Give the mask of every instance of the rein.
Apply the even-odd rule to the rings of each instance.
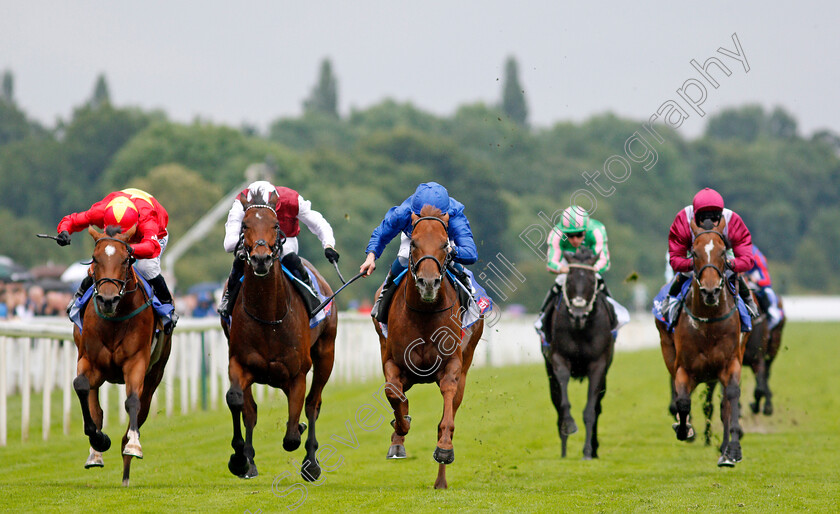
[[[441,285],[443,288],[444,276],[444,271],[452,260],[454,255],[449,251],[448,231],[448,227],[446,223],[438,217],[430,216],[425,216],[419,218],[413,222],[412,228],[415,228],[418,223],[425,220],[433,220],[442,224],[447,238],[447,253],[442,263],[433,255],[425,255],[415,262],[413,262],[413,252],[409,252],[409,270],[414,281],[417,282],[417,277],[416,273],[421,263],[427,259],[434,261],[438,267],[441,280]],[[455,301],[448,307],[435,310],[425,310],[412,307],[407,301],[407,292],[408,280],[406,280],[404,287],[404,302],[407,308],[412,311],[429,314],[433,314],[443,312],[449,310],[455,305]]]
[[[104,283],[111,283],[120,288],[117,296],[120,301],[128,294],[136,292],[139,287],[139,282],[134,269],[129,263],[128,269],[126,271],[125,279],[117,279],[106,277],[95,280],[94,285],[94,294],[99,296],[99,286]],[[144,310],[152,304],[152,300],[149,296],[146,301],[133,311],[126,315],[118,317],[106,316],[100,311],[97,301],[93,300],[95,313],[102,319],[114,322],[124,321],[132,318]],[[125,241],[111,237],[103,237],[97,240],[96,245],[103,241],[116,241],[126,246],[130,258],[133,258],[133,248]],[[132,276],[134,280],[134,288],[129,290],[125,290]]]
[[[277,260],[281,250],[286,240],[286,235],[278,226],[276,230],[276,235],[275,244],[271,247],[264,239],[260,239],[255,242],[253,248],[247,248],[248,250],[246,260],[250,266],[251,262],[251,251],[262,246],[264,246],[269,249],[272,263]],[[256,208],[262,208],[270,210],[276,218],[277,216],[275,209],[268,205],[262,204],[249,205],[245,210],[246,211]]]
[[[444,312],[452,309],[455,304],[455,300],[451,305],[447,307],[435,310],[429,310],[419,309],[411,306],[407,301],[407,292],[408,280],[405,280],[404,289],[404,303],[408,309],[414,312],[429,314],[434,314]]]
[[[720,278],[720,285],[722,286],[725,274],[715,265],[710,263],[701,267],[700,270],[695,272],[694,277],[699,287],[700,285],[699,278],[703,271],[707,268],[711,268],[719,274]],[[726,247],[726,240],[723,234],[715,230],[705,230],[695,235],[695,239],[701,235],[708,233],[714,234],[720,237]],[[692,260],[696,255],[692,249]]]
[[[593,275],[595,285],[592,296],[583,306],[576,305],[577,308],[584,307],[585,309],[582,317],[585,318],[590,314],[594,307],[594,304],[597,298],[598,293],[601,288],[598,287],[598,281],[597,276]],[[567,293],[568,288],[564,285],[562,292],[562,299],[570,313],[573,307],[572,306]],[[579,264],[575,263],[568,264],[568,268],[576,268],[591,271],[595,273],[596,271],[594,267],[590,265]]]
[[[280,319],[274,320],[265,320],[248,311],[247,304],[244,296],[245,294],[243,286],[243,299],[242,304],[243,310],[249,317],[258,322],[265,325],[270,325],[274,326],[282,324],[288,315],[292,310],[290,296],[290,289],[292,286],[290,284],[286,291],[286,308],[284,313]],[[281,276],[281,280],[287,280],[285,277]]]
[[[691,312],[689,305],[689,301],[684,301],[684,308],[689,317],[702,323],[713,323],[723,321],[731,317],[737,309],[737,300],[733,299],[733,305],[727,313],[721,316],[715,317],[700,317]],[[706,268],[711,268],[719,274],[720,278],[720,287],[727,288],[723,285],[725,274],[715,265],[710,263],[701,267],[699,271],[695,271],[694,275],[694,279],[698,287],[702,287],[699,277]],[[695,239],[701,235],[711,233],[719,236],[726,247],[726,239],[723,234],[715,230],[704,230],[695,235]],[[692,259],[696,258],[696,253],[692,250]],[[694,292],[692,289],[692,300],[694,297]]]

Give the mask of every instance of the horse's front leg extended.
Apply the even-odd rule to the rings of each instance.
[[[606,390],[606,359],[603,358],[590,364],[588,372],[588,391],[587,402],[583,412],[583,418],[586,430],[586,437],[583,451],[584,459],[588,460],[593,458],[597,458],[598,439],[597,438],[597,424],[598,418],[601,412],[601,401],[605,394]]]
[[[461,360],[454,356],[447,363],[442,377],[439,383],[440,389],[443,399],[443,413],[442,418],[438,426],[438,440],[437,447],[434,453],[434,457],[436,461],[442,464],[451,464],[454,460],[454,450],[452,440],[455,428],[454,423],[454,399],[458,391],[461,374]]]
[[[723,443],[721,447],[721,456],[718,462],[719,466],[731,467],[742,460],[742,454],[740,442],[742,431],[739,421],[740,411],[740,377],[741,365],[737,359],[733,359],[729,366],[720,376],[724,391],[723,399],[721,403],[721,419],[723,426]]]
[[[409,403],[404,393],[406,387],[399,368],[390,358],[383,366],[386,382],[382,387],[394,414],[394,418],[391,423],[394,430],[391,437],[391,443],[386,458],[391,459],[399,459],[406,458],[405,437],[410,429]]]
[[[104,381],[102,375],[92,368],[86,357],[80,357],[77,366],[78,375],[73,382],[73,386],[79,399],[82,411],[84,432],[89,438],[91,448],[96,452],[105,452],[110,448],[111,442],[108,436],[101,431],[103,414],[98,398],[98,389]]]
[[[229,364],[229,376],[231,385],[226,395],[226,402],[231,412],[233,425],[233,435],[231,443],[234,452],[229,459],[228,467],[232,474],[242,477],[249,471],[249,462],[244,452],[245,442],[242,435],[240,418],[244,407],[244,389],[250,387],[251,377],[245,374],[244,370],[239,364],[235,357],[231,357]]]
[[[694,430],[688,421],[691,409],[691,402],[690,395],[696,385],[686,372],[684,368],[678,367],[675,374],[674,381],[674,386],[676,394],[676,405],[679,422],[673,425],[678,440],[684,440],[693,439],[694,435]]]
[[[566,454],[567,442],[568,436],[577,432],[578,428],[571,414],[571,407],[568,392],[568,383],[571,376],[569,361],[556,353],[551,353],[551,368],[560,390],[560,406],[558,410],[558,430],[561,441],[561,456],[565,458]]]
[[[301,435],[306,429],[306,425],[299,422],[303,408],[306,390],[306,373],[300,373],[289,381],[288,396],[288,416],[287,429],[283,441],[283,446],[285,450],[290,452],[295,450],[301,445]]]
[[[142,358],[138,358],[123,367],[123,373],[125,378],[126,394],[125,408],[129,418],[129,425],[122,439],[122,450],[124,465],[123,479],[122,486],[129,486],[131,457],[143,458],[142,450],[139,439],[139,413],[141,406],[140,398],[143,392],[145,372],[148,366],[148,361]]]

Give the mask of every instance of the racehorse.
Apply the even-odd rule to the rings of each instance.
[[[252,438],[257,419],[257,406],[250,386],[255,382],[282,389],[287,396],[289,415],[282,447],[290,452],[298,448],[307,425],[300,422],[306,390],[306,375],[314,367],[311,387],[305,399],[305,412],[308,422],[309,433],[305,444],[306,458],[301,466],[302,479],[312,482],[320,477],[321,469],[314,455],[318,447],[315,426],[321,407],[321,395],[333,369],[337,316],[334,308],[317,327],[311,328],[305,303],[281,268],[280,258],[285,237],[279,226],[276,212],[271,206],[277,203],[277,193],[272,193],[266,205],[259,196],[250,202],[242,201],[245,212],[242,224],[246,265],[241,290],[231,312],[230,327],[223,319],[222,328],[229,342],[229,376],[231,385],[225,397],[233,419],[232,453],[228,465],[229,471],[243,479],[258,476]],[[312,270],[324,294],[331,295],[330,286],[308,261],[303,260],[305,266]],[[240,416],[244,422],[246,433],[243,441]]]
[[[751,411],[756,415],[761,409],[761,402],[764,398],[763,414],[768,416],[773,413],[772,394],[768,383],[771,365],[779,350],[782,330],[786,321],[783,316],[781,321],[770,330],[768,326],[769,318],[766,312],[766,307],[759,300],[758,304],[761,308],[762,314],[759,318],[753,321],[753,329],[747,342],[743,360],[743,364],[750,367],[755,374],[756,384],[754,392],[755,401],[750,403]],[[779,300],[779,308],[782,308],[781,298]]]
[[[740,333],[740,316],[735,298],[725,277],[726,253],[729,243],[723,232],[726,222],[723,217],[716,226],[708,219],[701,229],[692,219],[691,228],[694,235],[691,252],[694,270],[691,287],[671,338],[661,322],[657,321],[664,360],[673,380],[674,403],[679,420],[674,426],[678,440],[692,439],[694,430],[688,422],[691,405],[690,395],[699,383],[709,384],[708,403],[716,380],[722,384],[721,419],[724,431],[718,466],[732,467],[742,459],[740,440],[742,431],[739,422],[740,376],[744,350],[749,333]]]
[[[479,319],[473,326],[462,330],[461,317],[462,309],[457,291],[446,275],[447,266],[452,258],[448,236],[449,215],[427,204],[422,209],[419,216],[413,214],[408,272],[394,294],[388,313],[387,338],[375,318],[374,325],[379,338],[385,379],[385,393],[395,413],[395,419],[391,422],[394,429],[387,458],[399,459],[406,457],[404,442],[410,427],[411,418],[408,414],[408,401],[404,394],[415,384],[433,382],[439,385],[443,400],[443,414],[438,427],[438,441],[433,456],[439,467],[434,487],[438,489],[447,488],[446,466],[454,461],[453,435],[455,428],[454,419],[463,398],[467,373],[472,361],[474,352],[483,330],[483,319]]]
[[[549,336],[550,347],[544,356],[549,381],[551,398],[558,415],[558,429],[562,445],[562,457],[566,456],[567,437],[578,430],[571,413],[568,392],[569,377],[581,380],[588,377],[588,398],[583,413],[586,432],[583,454],[586,460],[598,457],[597,421],[601,411],[601,403],[606,391],[606,375],[613,358],[614,342],[611,332],[610,308],[593,266],[599,257],[590,250],[581,246],[576,253],[568,251],[563,253],[570,269],[563,287],[560,305],[553,311]]]
[[[151,302],[140,282],[132,265],[134,261],[133,252],[128,242],[133,235],[136,227],[122,234],[119,227],[111,226],[102,234],[90,226],[88,230],[95,242],[91,270],[94,280],[94,292],[92,304],[85,309],[82,331],[74,324],[74,340],[78,350],[77,375],[72,383],[80,401],[84,423],[84,432],[89,438],[90,452],[85,468],[105,466],[101,455],[111,447],[110,439],[102,430],[103,413],[98,399],[98,389],[105,381],[126,386],[125,408],[129,416],[129,424],[122,440],[123,470],[123,486],[129,486],[131,457],[143,458],[139,437],[139,429],[147,419],[153,394],[162,379],[171,348],[171,336],[160,331],[159,338],[155,340],[155,317]]]

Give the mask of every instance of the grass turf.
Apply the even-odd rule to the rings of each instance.
[[[88,447],[75,397],[71,436],[62,435],[57,405],[49,441],[40,441],[40,398],[32,399],[33,429],[28,442],[20,443],[19,399],[10,398],[9,447],[0,448],[0,509],[14,511],[172,511],[279,512],[298,501],[300,511],[436,511],[442,509],[510,511],[707,511],[714,510],[779,511],[802,510],[837,511],[840,500],[840,420],[837,395],[833,391],[840,367],[836,359],[840,324],[790,323],[770,381],[776,410],[772,417],[754,416],[747,410],[755,380],[746,370],[742,382],[743,461],[732,469],[718,469],[716,448],[676,441],[667,410],[668,394],[667,373],[658,350],[617,354],[610,371],[599,429],[599,460],[582,461],[584,384],[570,384],[572,410],[581,431],[569,438],[569,456],[563,460],[543,365],[477,369],[469,373],[465,398],[456,420],[455,463],[448,467],[449,490],[437,491],[432,488],[438,465],[431,459],[443,403],[434,385],[417,386],[408,393],[413,424],[406,442],[409,459],[386,462],[391,416],[373,398],[381,383],[327,387],[318,432],[321,448],[331,445],[336,448],[320,485],[304,484],[296,472],[305,451],[283,452],[282,440],[287,412],[283,395],[261,402],[254,437],[259,478],[241,481],[227,471],[232,426],[227,408],[167,418],[158,413],[141,430],[145,459],[133,461],[130,488],[121,487],[122,464],[118,449],[124,427],[116,423],[115,400],[108,432],[115,444],[105,455],[106,468],[86,470],[82,467]],[[362,429],[356,414],[365,415],[364,404],[377,408],[372,423],[381,414],[380,426],[369,431]],[[720,444],[719,391],[715,403],[714,444]],[[701,425],[700,394],[693,395],[694,426]]]

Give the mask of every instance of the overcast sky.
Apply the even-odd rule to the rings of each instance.
[[[840,133],[840,104],[837,97],[840,72],[839,2],[694,2],[686,9],[681,2],[456,1],[223,1],[113,1],[3,0],[0,21],[0,68],[14,72],[16,102],[33,118],[51,126],[90,96],[98,73],[106,74],[113,104],[163,109],[172,119],[188,122],[195,118],[235,126],[248,122],[264,130],[274,118],[300,115],[302,102],[314,85],[322,58],[330,57],[339,82],[339,106],[341,114],[371,106],[386,98],[410,102],[435,114],[448,115],[465,102],[498,103],[505,58],[511,54],[517,58],[532,124],[545,127],[559,121],[578,121],[606,111],[645,121],[666,99],[680,100],[676,92],[686,80],[700,77],[689,61],[717,56],[733,71],[729,78],[713,70],[721,86],[710,90],[702,108],[707,114],[748,102],[783,106],[796,117],[805,135],[824,127]],[[737,34],[750,68],[749,73],[736,61],[717,53],[719,47],[735,51],[732,34]],[[680,130],[689,138],[701,132],[706,120],[694,112]]]

